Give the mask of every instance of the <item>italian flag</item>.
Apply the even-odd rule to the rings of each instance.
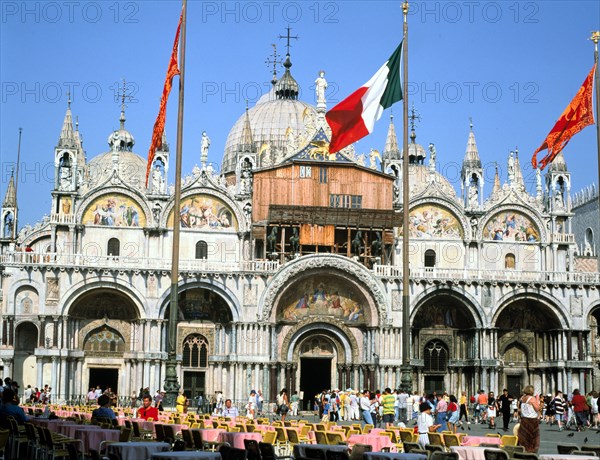
[[[372,132],[375,122],[380,119],[384,110],[403,98],[400,77],[400,72],[402,41],[389,59],[383,65],[370,80],[344,100],[327,112],[326,119],[332,131],[331,141],[329,148],[330,153],[334,153],[364,137]]]

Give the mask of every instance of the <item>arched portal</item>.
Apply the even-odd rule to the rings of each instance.
[[[15,330],[15,343],[13,379],[23,385],[23,389],[30,385],[34,387],[38,385],[36,375],[36,365],[35,348],[38,341],[38,328],[31,322],[23,322],[18,324]]]
[[[347,350],[337,337],[330,330],[323,328],[314,328],[299,335],[293,348],[293,362],[298,363],[298,372],[291,392],[295,392],[296,388],[303,397],[300,402],[300,410],[311,410],[314,404],[315,396],[324,390],[331,389],[337,386],[338,377],[338,364],[345,362]]]
[[[83,349],[84,355],[81,381],[73,383],[72,393],[85,393],[90,386],[99,386],[103,391],[109,389],[119,395],[126,395],[141,382],[136,381],[131,368],[124,358],[124,353],[144,350],[143,326],[138,322],[140,315],[134,300],[124,293],[113,288],[96,288],[87,292],[75,300],[69,309],[68,318],[68,328],[74,348]]]
[[[557,345],[563,341],[564,331],[556,311],[547,304],[533,298],[518,298],[503,307],[496,318],[495,322],[498,350],[501,361],[498,377],[499,388],[508,388],[511,395],[519,394],[521,388],[528,384],[532,384],[536,391],[547,392],[554,389],[564,389],[565,381],[560,362],[564,358],[562,354],[562,346]]]
[[[476,328],[478,323],[472,306],[468,300],[456,292],[438,289],[434,291],[417,306],[412,323],[412,357],[417,359],[417,387],[429,392],[442,390],[451,391],[465,390],[471,392],[475,391],[477,384],[475,379],[477,352],[477,335]]]

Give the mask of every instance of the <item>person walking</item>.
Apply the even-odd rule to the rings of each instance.
[[[387,424],[393,424],[395,416],[395,408],[396,396],[392,392],[390,388],[385,388],[381,399],[382,409],[382,419],[383,427],[387,429]]]
[[[507,389],[504,389],[502,395],[498,399],[498,403],[499,411],[502,415],[503,427],[503,431],[507,432],[509,424],[511,413],[511,405],[513,398],[509,394]]]
[[[562,422],[564,417],[565,409],[565,401],[561,391],[557,390],[553,399],[550,404],[554,406],[555,414],[555,420],[557,421],[559,432],[563,430]]]
[[[359,406],[362,418],[365,424],[369,424],[373,425],[373,420],[371,416],[371,403],[370,394],[369,390],[364,390],[363,394],[359,400]]]
[[[540,407],[539,402],[534,396],[534,387],[528,384],[523,391],[523,395],[520,400],[521,404],[521,423],[518,432],[518,445],[523,446],[526,452],[537,453],[539,449],[540,441],[539,416],[539,411]]]
[[[459,402],[460,412],[458,422],[459,420],[459,425],[462,426],[462,419],[464,418],[468,426],[470,423],[468,416],[467,401],[468,400],[466,391],[462,391]]]

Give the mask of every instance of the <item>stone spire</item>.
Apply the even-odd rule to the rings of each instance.
[[[244,124],[242,131],[242,138],[240,147],[240,151],[245,152],[255,152],[255,151],[249,114],[248,101],[246,101],[246,106]]]
[[[549,171],[558,172],[565,172],[568,170],[564,156],[561,150],[552,161],[549,167]]]
[[[465,167],[478,168],[482,167],[481,161],[479,156],[475,138],[473,130],[473,125],[471,121],[466,151],[463,162],[463,170]]]
[[[2,206],[4,208],[16,208],[16,193],[14,177],[14,170],[11,175],[4,200]]]
[[[70,104],[71,106],[71,100],[69,94],[68,105],[64,119],[62,128],[57,147],[62,148],[78,148],[78,143],[73,126],[72,114]]]
[[[386,141],[383,153],[383,160],[400,160],[400,152],[396,133],[395,128],[393,121],[393,114],[390,114],[390,122],[386,139]]]
[[[500,181],[498,167],[497,162],[495,165],[495,172],[494,183],[492,193],[492,195],[498,195],[501,191],[502,189]]]
[[[520,166],[518,151],[517,147],[515,151],[514,173],[514,177],[515,185],[521,189],[525,189],[525,185],[521,167]]]

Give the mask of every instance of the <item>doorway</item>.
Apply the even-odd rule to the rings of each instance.
[[[196,405],[197,403],[197,398],[200,393],[203,397],[203,402],[206,401],[205,382],[205,372],[201,371],[184,371],[183,380],[183,389],[186,395],[191,402],[189,403]]]
[[[521,395],[522,386],[521,381],[521,375],[507,375],[507,387],[509,394],[514,398],[519,398]]]
[[[430,376],[425,376],[424,381],[424,387],[425,393],[430,394],[436,392],[440,395],[444,390],[444,376],[440,375],[441,376],[436,376],[428,375]]]
[[[109,387],[116,395],[118,390],[118,379],[119,369],[115,368],[89,368],[89,388],[98,386],[104,391]],[[125,396],[124,394],[119,396]]]
[[[301,410],[307,410],[312,411],[316,395],[326,389],[331,389],[331,372],[332,358],[300,358],[300,391],[303,392],[303,398],[301,401]]]

